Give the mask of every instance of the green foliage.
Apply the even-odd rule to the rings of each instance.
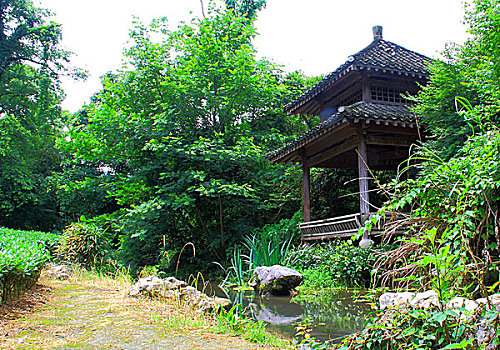
[[[287,239],[278,235],[267,236],[262,233],[254,233],[254,235],[246,236],[244,240],[244,245],[248,252],[248,260],[249,268],[252,272],[256,267],[263,266],[269,266],[285,264],[291,245],[293,237]]]
[[[1,0],[0,6],[0,225],[17,228],[53,230],[60,222],[57,197],[53,196],[57,187],[51,176],[53,171],[57,171],[60,163],[59,153],[55,147],[55,140],[64,124],[65,117],[60,110],[59,104],[63,97],[59,84],[59,74],[63,73],[72,74],[66,66],[69,58],[69,53],[60,48],[61,30],[60,26],[48,20],[50,12],[35,7],[31,1],[23,0]]]
[[[380,313],[370,320],[362,332],[358,335],[349,337],[341,343],[333,347],[333,349],[345,350],[368,349],[380,350],[391,349],[479,349],[473,334],[480,321],[476,317],[475,322],[466,322],[460,319],[458,311],[454,310],[430,310],[409,308],[396,312]]]
[[[246,285],[256,267],[262,266],[285,265],[289,258],[289,252],[292,246],[292,242],[298,238],[298,231],[296,215],[293,219],[289,220],[284,219],[276,224],[268,224],[259,229],[254,229],[253,233],[243,238],[243,252],[238,245],[234,249],[228,276],[226,278],[233,284],[240,286]]]
[[[82,264],[87,267],[91,267],[97,264],[101,264],[103,259],[109,254],[110,244],[109,238],[106,232],[94,223],[77,222],[69,225],[63,232],[57,250],[57,254],[62,258],[74,262]]]
[[[239,247],[234,247],[233,256],[231,262],[230,272],[226,279],[229,278],[232,284],[239,286],[245,286],[249,280],[256,267],[262,266],[285,265],[287,261],[289,251],[291,247],[291,239],[283,241],[277,236],[273,237],[272,240],[263,239],[254,234],[244,238],[244,246],[247,254],[242,254]]]
[[[301,221],[302,214],[300,210],[293,215],[292,219],[283,219],[276,223],[265,224],[262,228],[255,228],[253,231],[255,237],[259,237],[259,240],[264,240],[269,241],[277,238],[282,241],[286,241],[291,240],[294,244],[300,242],[300,233],[298,225]]]
[[[445,276],[447,280],[433,286],[441,290],[446,282],[446,289],[456,291],[474,281],[480,292],[485,293],[485,279],[488,268],[497,262],[499,243],[496,232],[498,227],[497,216],[500,182],[499,164],[500,154],[500,130],[492,126],[482,133],[469,138],[458,154],[446,162],[438,158],[428,149],[424,148],[417,158],[427,160],[419,166],[420,171],[416,179],[410,179],[395,185],[394,194],[385,210],[389,212],[412,210],[406,222],[411,224],[411,229],[406,239],[396,253],[388,254],[385,264],[392,271],[386,276],[392,279],[402,277],[395,271],[401,267],[407,267],[398,271],[405,275],[422,276],[418,283],[424,288],[433,282],[431,270],[436,267],[435,259],[448,263],[444,256],[454,257],[448,264],[459,266],[452,273]]]
[[[41,270],[50,259],[50,251],[52,247],[59,238],[58,235],[43,232],[14,230],[5,228],[0,228],[0,304],[17,297],[24,290],[30,288],[36,283],[40,274]]]
[[[417,99],[418,104],[413,109],[422,116],[422,121],[431,133],[430,144],[438,153],[445,160],[457,153],[461,146],[472,132],[471,126],[466,119],[474,119],[478,116],[495,124],[500,122],[500,55],[500,35],[498,29],[500,25],[500,4],[493,0],[474,0],[466,8],[465,22],[469,28],[470,38],[462,46],[457,45],[449,46],[445,52],[446,62],[435,62],[431,69],[432,74],[429,82],[422,90]],[[458,96],[464,98],[471,102],[472,111],[468,113],[468,117],[464,118],[456,107],[455,101]]]
[[[245,339],[253,343],[269,345],[283,349],[288,348],[288,341],[279,338],[266,331],[264,322],[255,322],[249,319],[244,316],[244,311],[239,305],[235,305],[229,310],[220,309],[213,314],[215,320],[216,328],[220,333],[227,333],[236,335],[240,335]]]
[[[245,16],[250,19],[255,19],[258,11],[266,7],[267,0],[224,0],[225,4],[228,9],[232,9],[236,13]]]
[[[422,238],[411,237],[410,242],[419,246],[424,245],[428,247],[424,253],[416,259],[415,264],[416,269],[428,272],[425,274],[418,274],[409,276],[405,279],[409,282],[417,281],[422,286],[429,285],[429,287],[438,292],[439,300],[451,300],[455,295],[457,290],[463,288],[463,292],[466,292],[466,283],[467,276],[466,271],[460,263],[458,256],[452,253],[448,239],[446,230],[439,238],[437,234],[437,229],[435,227],[422,233]]]
[[[236,246],[233,252],[233,256],[231,259],[231,263],[230,272],[226,279],[230,278],[232,283],[238,286],[244,286],[247,284],[250,277],[250,271],[248,266],[243,259],[241,250]]]
[[[377,258],[375,249],[365,249],[353,246],[351,242],[334,241],[329,243],[301,246],[290,252],[291,267],[304,274],[304,280],[306,287],[311,285],[319,287],[328,288],[340,286],[345,287],[361,286],[366,287],[370,286],[372,269]]]
[[[104,89],[93,97],[93,103],[75,119],[70,131],[71,141],[60,140],[59,146],[66,154],[64,174],[60,178],[60,187],[64,189],[64,207],[75,216],[79,214],[98,215],[115,212],[113,230],[121,235],[120,254],[125,262],[134,266],[157,265],[162,248],[178,251],[187,241],[192,242],[208,261],[227,261],[227,254],[252,228],[262,226],[274,214],[289,215],[297,210],[299,200],[286,191],[291,188],[298,191],[299,183],[295,177],[290,181],[286,172],[296,175],[292,167],[271,166],[263,156],[269,148],[305,128],[303,120],[287,120],[281,106],[311,83],[298,72],[286,76],[266,60],[257,60],[252,41],[256,34],[251,20],[231,12],[213,8],[207,17],[181,26],[177,31],[170,31],[164,19],[155,21],[150,27],[137,23],[131,33],[131,46],[126,50],[128,68],[103,78]]]
[[[296,331],[296,337],[294,341],[298,348],[302,349],[303,348],[314,350],[318,350],[329,349],[331,348],[329,341],[325,342],[320,341],[311,336],[312,329],[309,328],[309,325],[305,324],[300,324],[295,327]]]

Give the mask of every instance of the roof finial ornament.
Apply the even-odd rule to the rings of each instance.
[[[372,28],[373,32],[374,40],[383,39],[383,34],[382,36],[383,31],[383,27],[378,25]]]

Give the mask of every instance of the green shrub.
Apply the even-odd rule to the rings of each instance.
[[[319,288],[330,288],[338,285],[338,281],[332,276],[331,271],[329,266],[323,265],[325,266],[318,266],[315,268],[300,270],[304,278],[304,282],[306,286],[314,286],[314,289]]]
[[[294,245],[300,242],[300,233],[298,225],[301,221],[301,217],[302,213],[299,211],[290,219],[282,219],[277,223],[267,224],[260,228],[252,230],[253,234],[263,240],[267,240],[267,241],[275,239],[277,237],[282,241],[286,241],[291,240]]]
[[[486,321],[493,333],[490,339],[493,345],[498,345],[500,341],[498,325],[500,314],[496,311],[486,311],[481,308],[468,317],[460,317],[459,310],[421,309],[408,308],[391,310],[385,313],[378,313],[369,320],[362,332],[348,337],[339,344],[334,346],[333,349],[344,350],[358,350],[371,349],[375,350],[420,349],[484,349],[484,345],[478,344],[475,332],[482,322]]]
[[[400,248],[387,254],[380,264],[388,271],[384,278],[390,283],[405,288],[415,280],[413,287],[433,288],[440,292],[435,283],[436,274],[432,273],[435,264],[430,264],[430,259],[441,251],[446,251],[446,255],[453,259],[453,265],[457,268],[450,268],[447,274],[438,275],[440,285],[446,285],[447,292],[460,295],[465,291],[486,294],[487,284],[494,282],[486,279],[489,270],[499,263],[500,242],[498,218],[500,196],[500,128],[491,126],[469,138],[457,155],[446,161],[436,156],[431,149],[421,148],[414,158],[426,161],[415,165],[419,171],[417,178],[394,183],[393,194],[387,206],[381,209],[381,213],[406,212],[412,208],[405,221],[399,220],[400,227],[407,231],[403,237]],[[411,280],[406,276],[413,276]]]
[[[80,263],[86,266],[94,266],[104,258],[109,251],[110,241],[107,232],[95,224],[91,223],[76,222],[69,225],[63,232],[57,250],[58,255],[62,258],[70,261]]]
[[[16,298],[21,292],[32,287],[37,281],[42,269],[50,258],[50,248],[59,237],[57,234],[32,231],[25,231],[0,228],[0,303]]]
[[[345,242],[339,241],[331,241],[333,242],[302,246],[290,252],[289,259],[290,261],[289,266],[297,270],[305,275],[305,283],[313,284],[319,287],[335,286],[350,287],[356,286],[369,287],[371,280],[371,273],[377,257],[376,256],[377,250],[373,249],[364,249],[353,245],[349,241]]]

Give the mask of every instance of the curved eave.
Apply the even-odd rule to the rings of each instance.
[[[371,65],[351,65],[343,71],[335,75],[335,77],[329,78],[327,83],[313,91],[311,91],[314,87],[302,94],[294,101],[288,104],[284,107],[284,111],[289,115],[297,113],[297,110],[307,104],[313,99],[337,83],[341,79],[349,73],[355,71],[363,71],[381,73],[397,75],[397,76],[425,80],[429,79],[430,74],[425,74],[421,72],[415,72],[393,69],[382,68]],[[317,84],[318,86],[321,82]]]
[[[329,119],[280,148],[267,154],[266,157],[272,164],[279,163],[301,162],[302,158],[301,149],[330,133],[341,128],[345,125],[351,124],[366,125],[370,124],[395,127],[408,128],[415,128],[415,118],[413,113],[405,106],[397,106],[383,105],[364,102],[360,102],[348,107],[343,111],[332,115]]]

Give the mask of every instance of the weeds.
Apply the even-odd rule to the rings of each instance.
[[[240,305],[234,305],[231,309],[227,311],[223,309],[216,313],[212,314],[216,322],[218,332],[228,334],[241,335],[245,339],[251,342],[268,345],[277,346],[281,349],[291,348],[290,342],[279,338],[269,333],[265,329],[265,323],[261,322],[254,322],[244,317],[244,311]]]
[[[115,266],[113,270],[109,269],[105,270],[96,267],[88,269],[77,265],[73,266],[73,274],[71,280],[82,284],[96,287],[106,289],[128,290],[132,285],[132,279],[130,275],[130,272],[127,268]]]

